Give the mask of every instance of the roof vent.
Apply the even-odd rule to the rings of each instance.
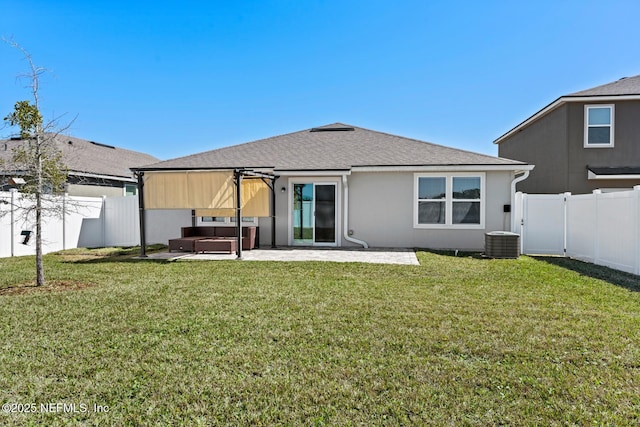
[[[68,141],[68,145],[73,145],[73,141],[69,140]]]
[[[352,131],[356,130],[352,127],[323,127],[321,128],[313,128],[309,131],[312,132],[333,132],[348,131]]]
[[[105,144],[92,141],[89,141],[90,143],[95,145],[112,149],[115,149],[115,147],[110,145]]]

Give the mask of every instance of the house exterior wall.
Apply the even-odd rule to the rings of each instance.
[[[124,195],[123,187],[103,186],[93,185],[71,184],[67,184],[67,193],[71,196],[98,197],[104,196],[109,197],[119,197]]]
[[[525,180],[517,184],[517,190],[528,193],[558,193],[568,191],[569,183],[569,152],[567,144],[567,137],[569,130],[568,109],[566,103],[546,116],[523,129],[499,144],[499,156],[506,158],[522,161],[535,165],[535,169],[531,171],[530,176]],[[583,176],[586,177],[586,169]]]
[[[527,162],[536,166],[528,179],[518,184],[517,190],[529,193],[554,193],[571,192],[575,194],[590,193],[597,188],[622,188],[627,189],[640,184],[640,180],[588,180],[587,166],[598,167],[611,167],[640,166],[640,101],[599,102],[606,105],[614,104],[614,147],[584,148],[584,106],[599,104],[594,100],[593,102],[568,102],[500,143],[499,148],[499,156]]]
[[[568,176],[568,182],[567,189],[560,191],[569,191],[575,194],[590,193],[597,188],[632,188],[636,185],[640,185],[640,180],[587,180],[587,166],[598,167],[609,167],[640,166],[640,101],[623,101],[614,103],[608,102],[603,104],[614,104],[614,147],[590,148],[584,148],[584,111],[585,105],[593,105],[597,102],[567,103],[568,113],[568,135],[567,140],[569,161],[567,166]]]
[[[437,249],[483,250],[485,233],[491,231],[505,231],[510,229],[510,218],[508,213],[504,213],[504,205],[510,205],[510,185],[514,175],[511,171],[485,173],[485,226],[481,229],[424,229],[414,228],[413,212],[414,208],[414,173],[397,173],[393,172],[381,173],[353,173],[349,178],[349,211],[348,228],[354,231],[353,237],[366,241],[371,247],[415,247]]]
[[[485,226],[480,229],[422,229],[414,228],[414,189],[415,177],[414,172],[355,172],[347,176],[349,204],[348,230],[353,230],[351,237],[365,241],[372,247],[419,247],[437,249],[482,250],[484,246],[484,234],[489,231],[510,230],[510,215],[504,212],[504,206],[511,203],[510,187],[513,176],[513,171],[483,172],[485,177]],[[289,239],[291,191],[292,182],[337,182],[338,201],[337,206],[338,215],[337,234],[340,247],[356,247],[360,246],[343,238],[344,210],[344,189],[341,176],[335,177],[323,177],[293,177],[281,178],[276,181],[276,242],[278,246],[287,246],[291,243]],[[270,245],[270,218],[261,218],[259,222],[261,234],[260,239],[262,247]],[[284,186],[285,192],[280,191]]]

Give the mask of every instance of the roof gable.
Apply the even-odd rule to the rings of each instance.
[[[567,102],[585,102],[625,100],[636,100],[640,99],[640,75],[630,77],[625,77],[616,81],[566,95],[560,97],[537,112],[496,139],[494,143],[499,144],[515,133],[533,123]]]
[[[442,165],[520,165],[524,163],[447,147],[418,140],[366,129],[341,123],[332,124],[218,149],[148,165],[140,169],[151,170],[162,169],[261,168],[277,170],[348,170],[357,166],[419,166]]]

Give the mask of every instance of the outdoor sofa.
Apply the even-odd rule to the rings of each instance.
[[[222,226],[194,226],[181,228],[181,238],[169,239],[169,252],[173,251],[196,252],[227,252],[232,253],[236,251],[237,240],[236,227]],[[257,227],[253,226],[242,227],[242,250],[249,250],[254,249],[257,245]]]

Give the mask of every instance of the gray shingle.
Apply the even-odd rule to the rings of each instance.
[[[588,89],[576,92],[565,96],[569,97],[584,96],[610,96],[633,95],[640,95],[640,75],[622,78],[616,81]]]
[[[443,165],[520,165],[525,163],[447,147],[413,139],[370,130],[340,123],[336,123],[312,129],[353,128],[353,130],[327,131],[313,131],[309,129],[169,160],[146,166],[142,169],[252,168],[266,168],[278,170],[347,170],[354,166],[420,166]]]
[[[151,155],[143,153],[97,143],[78,138],[58,134],[55,138],[55,144],[62,153],[65,163],[71,172],[77,172],[118,177],[134,178],[130,168],[156,162],[159,160]],[[20,140],[1,140],[0,145],[0,159],[11,160],[13,148],[25,142]]]

